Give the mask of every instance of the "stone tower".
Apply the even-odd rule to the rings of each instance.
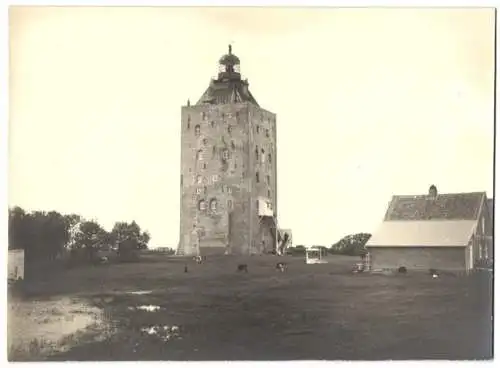
[[[240,61],[229,46],[228,53],[220,58],[218,78],[211,80],[210,84],[197,103],[182,107],[181,162],[180,192],[181,196],[179,245],[177,253],[181,255],[240,254],[256,254],[273,251],[276,245],[277,185],[276,115],[261,108],[250,91],[248,81],[241,78]]]

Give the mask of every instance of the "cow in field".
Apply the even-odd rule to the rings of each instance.
[[[276,265],[276,269],[281,272],[284,272],[286,270],[287,266],[285,262],[278,262]]]
[[[239,264],[237,267],[237,272],[246,272],[246,273],[248,272],[248,268],[247,264]]]

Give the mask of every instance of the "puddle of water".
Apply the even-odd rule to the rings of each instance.
[[[174,338],[180,339],[183,338],[179,335],[180,329],[178,326],[170,326],[166,325],[162,326],[158,325],[151,325],[153,326],[148,326],[141,328],[141,332],[146,334],[150,336],[154,336],[164,341],[165,342],[169,341]]]
[[[82,331],[92,325],[101,326],[103,322],[101,310],[85,303],[71,300],[68,298],[63,298],[58,300],[25,302],[16,303],[17,308],[9,314],[8,341],[9,349],[24,351],[32,344],[37,343],[40,353],[50,349],[62,350],[67,342],[66,339]]]
[[[152,292],[152,290],[138,290],[140,291],[135,291],[127,292],[127,294],[140,295],[144,295],[153,293]]]
[[[140,310],[150,312],[155,312],[160,310],[161,308],[160,306],[156,305],[139,305],[141,306],[131,307],[129,305],[128,310]]]

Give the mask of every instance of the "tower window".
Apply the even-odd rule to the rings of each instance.
[[[203,179],[201,175],[197,175],[197,176],[196,180],[198,184],[201,184],[203,181]]]
[[[200,187],[196,188],[196,194],[199,195],[202,193],[202,188],[198,188]]]
[[[234,141],[231,141],[231,146],[232,150],[235,150],[235,145]]]
[[[258,146],[255,146],[255,158],[258,162],[259,157],[259,153]]]
[[[224,149],[222,153],[222,159],[225,161],[229,160],[229,151],[226,149]]]
[[[239,112],[236,112],[235,114],[236,118],[239,118]]]
[[[197,161],[202,160],[202,151],[201,149],[197,151],[196,155],[196,159]]]
[[[200,200],[198,203],[198,208],[200,211],[204,211],[206,208],[206,204],[205,200]]]
[[[218,175],[213,175],[212,178],[212,182],[214,182],[214,183],[218,181],[219,177],[218,179]]]
[[[269,129],[266,129],[266,137],[269,137],[270,136],[269,131]]]
[[[258,124],[256,127],[256,132],[259,133],[260,131],[260,127]]]
[[[260,181],[260,177],[258,171],[256,174],[256,182],[259,183]]]
[[[269,199],[271,196],[271,192],[269,189],[267,192]]]
[[[225,113],[221,113],[222,120],[223,119],[225,118]]]
[[[187,126],[187,130],[191,129],[190,128],[190,122],[188,119]]]
[[[195,136],[199,136],[200,134],[200,125],[196,125],[195,128]]]
[[[208,141],[205,137],[203,140],[203,144],[206,145],[207,145]]]
[[[270,152],[268,155],[268,162],[271,163],[272,161],[272,157]]]
[[[256,209],[258,213],[259,210],[259,200],[256,200]]]
[[[212,122],[210,123],[212,128],[215,126],[215,122],[214,121],[210,121]]]
[[[203,169],[207,169],[207,164],[205,163],[203,163]]]
[[[232,209],[233,208],[233,204],[232,200],[228,199],[230,200],[227,200],[227,207],[228,209]]]
[[[231,134],[232,130],[232,126],[229,125],[227,129],[229,134]]]
[[[183,176],[181,173],[180,180],[180,184],[183,185]]]
[[[216,211],[217,209],[217,201],[214,197],[212,200],[211,198],[210,204],[210,208],[212,211]]]
[[[202,120],[206,120],[206,113],[204,112],[202,112]]]
[[[267,174],[266,179],[267,184],[270,184],[270,176],[268,175]]]
[[[263,149],[261,149],[261,163],[265,163],[265,150]]]

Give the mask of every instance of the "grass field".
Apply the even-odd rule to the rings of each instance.
[[[353,274],[349,271],[356,257],[330,256],[327,264],[305,265],[303,258],[262,256],[239,258],[230,256],[209,259],[199,266],[190,260],[160,255],[147,255],[140,263],[116,264],[69,270],[63,275],[50,275],[25,285],[25,301],[63,298],[79,298],[103,309],[115,332],[100,341],[82,341],[67,351],[50,355],[47,360],[298,360],[467,359],[488,359],[492,357],[492,275],[486,272],[465,276],[443,275],[435,280],[425,273],[411,273],[400,275]],[[290,265],[286,273],[278,273],[274,267],[276,262],[283,259]],[[236,265],[243,262],[249,265],[249,273],[236,273]],[[137,306],[149,306],[150,310],[140,310]],[[189,272],[184,274],[184,266],[188,262]],[[131,294],[141,290],[143,294]]]

